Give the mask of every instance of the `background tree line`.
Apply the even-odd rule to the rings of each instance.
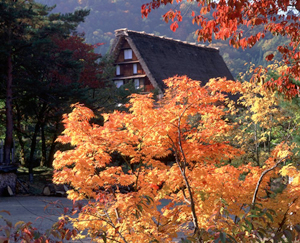
[[[77,31],[78,26],[89,15],[89,10],[79,10],[69,13],[52,13],[53,8],[33,1],[19,1],[0,1],[0,78],[1,85],[0,100],[1,110],[0,117],[1,141],[5,140],[4,145],[4,159],[1,165],[8,165],[11,161],[11,152],[13,148],[18,150],[17,158],[22,165],[27,165],[32,173],[32,167],[38,165],[51,167],[54,154],[56,150],[56,139],[62,130],[61,122],[62,114],[68,112],[72,103],[80,102],[85,104],[95,111],[99,108],[110,109],[121,99],[127,96],[130,91],[125,89],[117,90],[106,81],[113,71],[110,58],[95,52],[96,48],[102,45],[101,43],[90,44],[86,43],[85,36]]]
[[[86,9],[90,10],[89,16],[78,27],[78,31],[84,31],[86,35],[86,39],[87,43],[105,43],[101,47],[97,48],[97,52],[104,54],[108,51],[114,37],[114,30],[121,28],[126,28],[138,31],[143,31],[157,35],[162,35],[190,42],[197,42],[197,37],[195,33],[196,25],[192,24],[192,16],[189,16],[189,11],[197,9],[197,3],[193,2],[187,3],[187,2],[172,6],[162,6],[154,11],[146,18],[141,18],[141,13],[140,6],[148,1],[144,0],[143,1],[137,0],[126,1],[120,0],[103,0],[99,1],[87,0],[70,0],[66,1],[52,0],[41,0],[37,1],[50,6],[57,5],[53,12],[71,12],[77,9]],[[242,71],[242,73],[246,72],[249,68],[251,63],[259,65],[266,65],[265,56],[271,53],[275,53],[278,45],[282,44],[287,40],[284,37],[267,34],[266,38],[262,40],[256,45],[250,49],[245,50],[232,48],[226,41],[218,40],[213,39],[212,43],[205,43],[208,45],[219,48],[220,52],[234,77],[238,77]],[[183,21],[179,23],[179,28],[174,32],[170,29],[169,25],[162,21],[162,17],[170,8],[180,10],[185,17]],[[249,36],[256,31],[250,28],[244,28],[244,35]],[[206,15],[210,16],[212,14],[208,12]]]

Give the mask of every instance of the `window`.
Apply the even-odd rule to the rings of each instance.
[[[134,83],[135,89],[143,89],[144,87],[144,79],[134,79]]]
[[[121,87],[124,83],[124,80],[118,80],[113,82],[115,83],[115,84],[117,88]]]
[[[125,61],[127,59],[132,59],[132,50],[130,49],[125,49],[124,52],[124,57]]]
[[[137,74],[138,72],[137,68],[137,64],[133,64],[133,74]]]
[[[121,71],[120,73],[120,66],[118,64],[116,67],[116,75],[120,75]]]
[[[134,79],[134,83],[135,89],[139,89],[140,87],[140,80],[138,79]]]

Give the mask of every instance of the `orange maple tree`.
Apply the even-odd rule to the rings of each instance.
[[[184,14],[181,13],[180,8],[175,7],[167,12],[163,17],[166,22],[172,21],[171,28],[175,32],[184,17],[192,16],[193,23],[197,25],[196,35],[198,36],[198,41],[212,41],[213,36],[217,39],[229,39],[229,44],[237,48],[245,48],[254,46],[268,32],[274,35],[280,35],[285,36],[291,40],[288,45],[278,46],[278,50],[282,55],[283,61],[289,67],[283,70],[279,78],[270,80],[267,85],[272,88],[276,89],[285,94],[289,97],[293,97],[298,94],[298,85],[291,81],[291,77],[299,81],[300,69],[300,53],[299,48],[300,40],[300,36],[298,32],[300,27],[300,19],[299,15],[300,7],[300,0],[262,0],[258,1],[242,0],[231,0],[227,1],[223,0],[218,1],[196,0],[189,0],[185,1],[179,0],[153,0],[141,6],[142,17],[147,17],[152,10],[158,8],[163,5],[173,5],[178,4],[197,3],[199,8],[199,12],[191,11],[186,10]],[[241,26],[245,26],[257,31],[248,37],[244,37],[244,32]],[[267,60],[272,60],[275,55],[271,54],[266,57]],[[212,13],[212,18],[208,18],[206,13]]]
[[[227,93],[244,92],[241,83],[222,79],[211,79],[205,86],[184,76],[170,78],[164,81],[167,87],[164,97],[159,101],[155,101],[151,94],[142,95],[136,94],[132,95],[128,106],[129,112],[116,111],[110,114],[103,114],[104,120],[103,126],[91,124],[90,120],[94,115],[91,110],[79,104],[74,105],[73,112],[64,116],[65,129],[62,136],[58,139],[62,144],[71,144],[71,149],[57,153],[53,164],[55,169],[54,183],[68,183],[72,189],[68,191],[68,197],[76,201],[83,199],[91,199],[88,204],[78,207],[78,217],[71,219],[78,230],[88,230],[89,235],[100,242],[170,242],[180,233],[197,242],[211,242],[218,237],[225,242],[227,236],[238,241],[246,242],[259,239],[261,231],[264,237],[274,237],[274,228],[281,233],[288,228],[288,233],[297,232],[297,227],[293,228],[299,221],[298,214],[292,214],[299,209],[298,194],[299,174],[293,166],[280,167],[283,175],[293,175],[295,181],[287,186],[284,193],[278,194],[270,192],[270,178],[279,172],[279,166],[291,156],[290,146],[283,141],[275,148],[263,167],[248,164],[237,167],[231,165],[230,161],[239,157],[244,152],[239,148],[234,147],[230,141],[230,133],[237,125],[226,118],[232,111],[228,105]],[[121,161],[116,161],[116,153]]]

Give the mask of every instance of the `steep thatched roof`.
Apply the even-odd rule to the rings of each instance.
[[[146,74],[154,86],[162,91],[165,89],[162,80],[175,75],[187,75],[189,78],[201,81],[204,85],[210,78],[227,77],[227,79],[234,79],[220,54],[218,49],[207,47],[203,45],[198,45],[165,37],[156,36],[152,34],[147,34],[143,32],[138,32],[125,29],[120,29],[115,31],[116,37],[111,48],[111,52],[118,53],[118,50],[125,41],[127,41],[139,60]]]

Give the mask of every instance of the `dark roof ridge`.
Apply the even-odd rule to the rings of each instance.
[[[116,36],[111,46],[111,53],[116,56],[119,55],[122,46],[127,43],[135,54],[141,66],[150,82],[162,95],[166,87],[163,81],[164,80],[175,75],[188,75],[190,79],[201,80],[203,85],[212,78],[225,77],[228,79],[233,80],[233,78],[218,49],[209,47],[202,45],[191,44],[186,41],[179,41],[171,38],[159,36],[152,34],[147,34],[144,32],[134,31],[126,29],[119,29],[114,32]]]
[[[159,36],[152,33],[147,33],[144,31],[139,31],[129,30],[126,28],[123,28],[115,30],[115,35],[116,37],[122,35],[128,36],[128,32],[136,33],[139,34],[143,35],[148,36],[159,38],[171,41],[176,41],[176,42],[191,46],[198,47],[200,47],[208,50],[209,51],[219,51],[219,49],[214,47],[209,47],[203,44],[197,44],[196,42],[192,42],[184,41],[178,39],[174,39],[169,37],[163,36]]]

